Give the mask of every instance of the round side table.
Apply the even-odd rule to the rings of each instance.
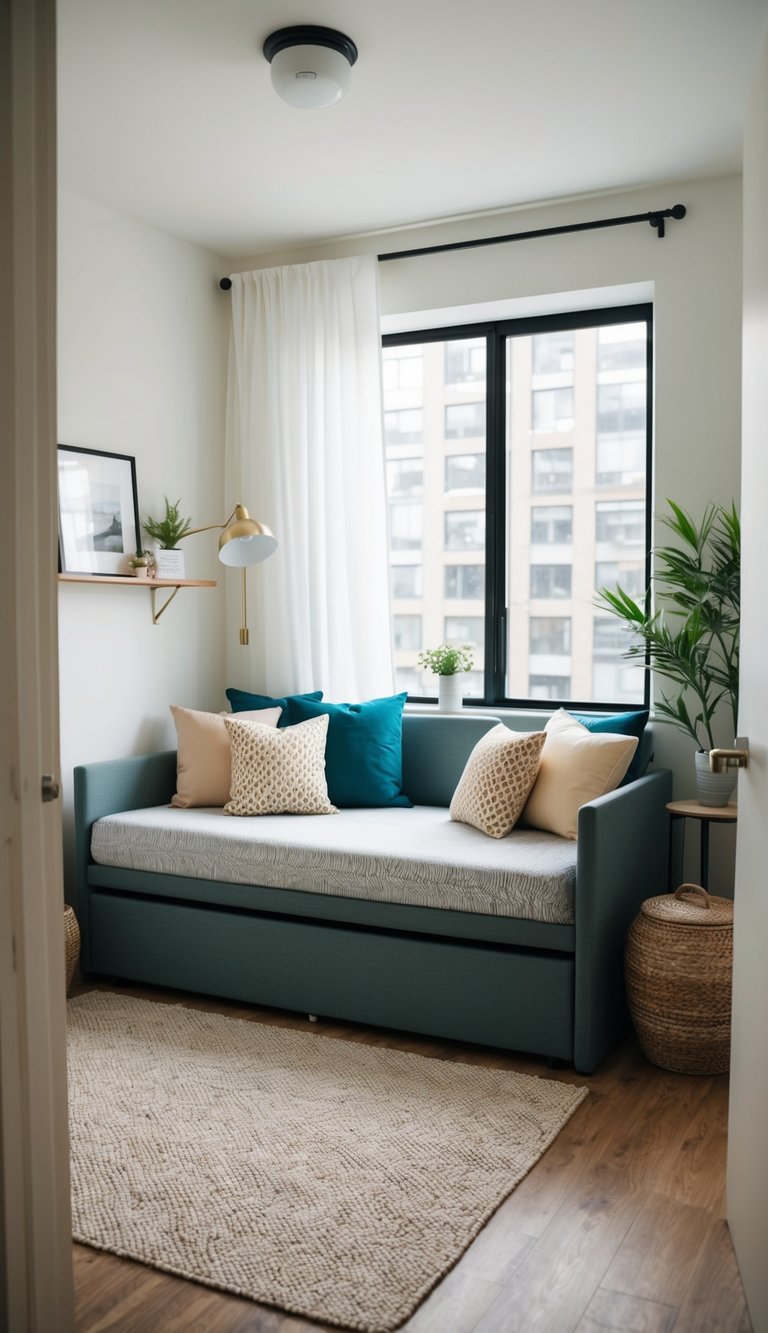
[[[734,804],[723,806],[709,806],[701,804],[697,799],[667,802],[666,808],[670,814],[670,832],[668,878],[669,889],[673,888],[672,878],[673,858],[672,826],[676,820],[692,818],[700,821],[700,881],[703,888],[708,888],[709,859],[709,823],[731,824],[736,822],[739,808]]]

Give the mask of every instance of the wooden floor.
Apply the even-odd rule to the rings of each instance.
[[[727,1076],[693,1078],[664,1072],[648,1064],[633,1041],[620,1046],[591,1079],[548,1069],[543,1061],[455,1043],[434,1041],[348,1024],[324,1022],[310,1025],[313,1032],[415,1052],[427,1056],[525,1072],[587,1086],[590,1094],[548,1151],[499,1210],[449,1274],[404,1326],[405,1333],[669,1333],[748,1333],[751,1327],[724,1215]],[[140,1264],[78,1245],[74,1247],[77,1333],[303,1333],[327,1327],[163,1274]],[[243,1018],[309,1031],[309,1022],[274,1010],[247,1008],[184,997],[184,1003]],[[128,994],[178,1002],[179,994],[131,987]]]

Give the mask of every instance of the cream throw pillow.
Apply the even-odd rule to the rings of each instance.
[[[225,724],[231,740],[232,768],[231,796],[225,807],[226,813],[243,816],[287,813],[300,814],[327,814],[337,812],[329,800],[325,772],[325,750],[329,719],[328,714],[282,729],[267,727],[255,722],[241,720],[243,715],[239,713],[234,717],[225,717]]]
[[[611,733],[593,733],[564,710],[560,708],[545,726],[546,742],[542,751],[539,772],[521,818],[521,823],[571,839],[577,838],[578,812],[581,806],[618,787],[626,773],[639,739]]]
[[[224,721],[225,715],[199,711],[171,705],[170,709],[177,732],[177,790],[171,801],[172,806],[183,808],[202,806],[222,807],[229,800],[231,780],[230,740]],[[270,708],[237,715],[256,720],[267,726],[276,727],[282,712],[282,708]]]
[[[523,809],[538,772],[540,757],[546,738],[544,733],[516,733],[500,722],[476,744],[470,755],[450,805],[450,818],[473,826],[491,837],[502,838],[509,834]]]

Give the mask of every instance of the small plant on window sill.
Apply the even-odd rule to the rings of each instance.
[[[426,668],[439,676],[450,676],[462,672],[471,670],[474,660],[473,653],[470,645],[450,645],[444,644],[432,649],[425,650],[419,654],[418,661],[419,665]]]

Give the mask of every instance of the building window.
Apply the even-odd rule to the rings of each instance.
[[[461,385],[469,383],[485,383],[486,363],[486,346],[484,338],[447,342],[444,346],[444,381],[446,385]]]
[[[420,549],[422,544],[422,507],[416,504],[403,503],[390,505],[390,546],[393,551],[410,550]]]
[[[446,439],[481,438],[485,436],[485,424],[486,408],[484,402],[472,402],[470,403],[455,403],[446,405],[444,415],[444,434]]]
[[[648,700],[648,672],[629,665],[610,645],[593,597],[596,586],[622,586],[639,598],[643,595],[648,569],[649,459],[652,310],[650,305],[637,305],[399,334],[385,337],[385,359],[403,363],[386,372],[387,472],[390,503],[392,615],[421,617],[421,643],[473,642],[475,657],[472,697],[490,707],[543,699],[586,706],[641,705]],[[433,698],[435,681],[416,667],[405,629],[398,620],[395,656],[398,683]]]
[[[476,453],[460,455],[448,455],[445,460],[445,492],[472,490],[485,490],[486,478],[486,457],[484,453]]]
[[[409,444],[422,444],[423,430],[423,414],[421,408],[406,408],[395,410],[384,410],[384,427],[385,443],[386,447]]]
[[[574,425],[574,392],[572,387],[562,387],[532,390],[532,431],[537,432],[559,432],[572,430]]]
[[[444,626],[444,641],[449,644],[467,644],[476,649],[482,649],[484,642],[484,618],[479,616],[446,616]]]
[[[593,674],[592,685],[595,696],[616,704],[635,703],[642,695],[644,668],[634,660],[627,660],[625,654],[632,642],[632,638],[614,617],[596,616],[593,623]]]
[[[391,498],[420,495],[423,489],[423,463],[420,457],[407,459],[389,459],[386,464],[388,493]]]
[[[573,458],[573,448],[557,448],[555,449],[534,450],[531,455],[532,479],[532,488],[534,495],[545,494],[567,493],[572,490]]]
[[[530,674],[529,679],[529,695],[532,700],[542,700],[567,701],[571,692],[571,681],[569,676]]]
[[[485,543],[485,511],[480,509],[465,511],[450,511],[445,513],[445,549],[450,551],[461,550],[483,550]]]
[[[573,506],[551,505],[553,506],[533,506],[531,512],[531,545],[549,545],[554,544],[571,545],[573,538]]]
[[[530,593],[531,599],[567,598],[571,596],[572,576],[572,566],[568,564],[552,564],[548,565],[530,565]]]
[[[445,565],[444,582],[444,595],[446,599],[479,599],[484,596],[485,582],[485,566],[480,564]]]
[[[422,616],[413,614],[394,614],[393,619],[394,645],[396,651],[419,651],[422,646]]]
[[[532,341],[532,362],[534,375],[568,373],[574,370],[574,334],[572,330],[533,335]]]
[[[532,656],[543,655],[571,655],[571,619],[567,617],[541,617],[535,616],[530,618],[530,628],[529,651]]]
[[[422,596],[422,566],[417,564],[391,566],[390,574],[391,588],[392,599],[414,599]]]
[[[420,353],[398,355],[396,349],[384,349],[382,368],[382,382],[385,391],[399,389],[419,388],[423,381],[423,359]]]

